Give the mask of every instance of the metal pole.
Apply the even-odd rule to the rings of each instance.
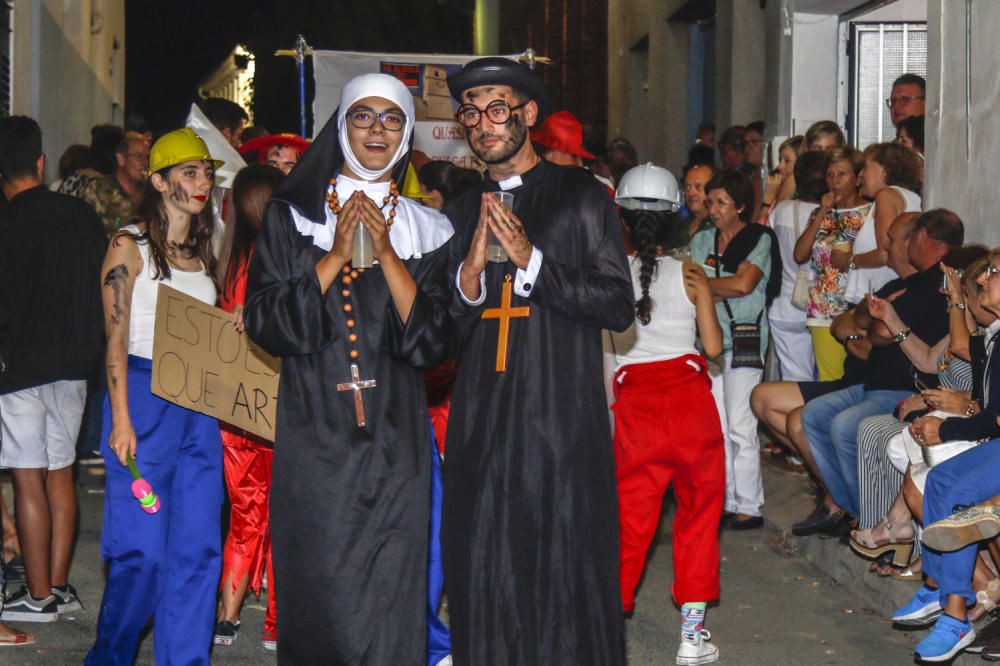
[[[295,57],[298,69],[299,79],[300,124],[300,136],[306,137],[305,78],[305,69],[304,65],[307,45],[304,36],[300,34],[297,38],[296,43],[296,53]]]

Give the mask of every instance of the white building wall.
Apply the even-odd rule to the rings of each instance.
[[[12,113],[31,116],[40,123],[43,133],[43,147],[48,157],[47,177],[54,179],[58,160],[65,148],[74,143],[90,144],[90,127],[103,123],[122,124],[124,104],[124,50],[125,16],[124,0],[26,0],[14,3],[12,75]]]
[[[1000,66],[1000,52],[993,41],[996,29],[1000,24],[1000,3],[980,0],[972,2],[971,41],[967,42],[965,4],[948,0],[928,0],[928,84],[926,126],[927,159],[925,175],[925,207],[946,207],[958,213],[966,224],[966,241],[983,243],[991,247],[1000,245],[1000,224],[997,220],[997,212],[1000,208],[1000,190],[997,186],[997,165],[1000,152],[1000,88],[997,77]],[[967,70],[966,47],[968,43],[971,69]]]

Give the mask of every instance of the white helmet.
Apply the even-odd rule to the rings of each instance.
[[[666,169],[649,163],[632,168],[622,176],[616,191],[615,202],[623,208],[635,210],[661,211],[676,212],[682,205],[681,195],[676,178]]]

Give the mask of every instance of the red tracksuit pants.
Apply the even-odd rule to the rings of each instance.
[[[620,520],[620,583],[624,610],[628,612],[634,609],[634,594],[644,567],[647,551],[657,527],[664,494],[672,482],[677,505],[673,526],[674,600],[678,603],[711,601],[719,597],[719,561],[718,528],[725,492],[724,445],[719,416],[711,393],[706,361],[699,355],[688,355],[667,361],[626,365],[615,374],[614,437]]]
[[[269,529],[269,498],[273,449],[222,426],[224,475],[231,503],[230,528],[224,545],[220,587],[230,581],[235,588],[245,575],[249,577],[249,588],[259,595],[263,572],[266,566],[268,584],[268,602],[264,626],[265,632],[273,636],[276,631],[275,594],[275,580],[272,568]]]

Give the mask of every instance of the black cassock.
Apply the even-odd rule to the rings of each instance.
[[[607,192],[586,170],[541,163],[522,175],[513,206],[531,242],[545,255],[529,299],[514,295],[512,305],[531,307],[530,316],[511,320],[507,370],[496,372],[498,321],[479,319],[485,309],[499,307],[505,276],[517,277],[513,263],[486,265],[486,300],[482,306],[469,306],[454,293],[451,310],[462,337],[461,363],[453,394],[447,438],[442,539],[455,665],[556,666],[615,665],[624,663],[623,619],[618,580],[618,524],[614,459],[602,373],[601,329],[624,330],[634,319],[634,299],[620,225]],[[480,193],[461,197],[447,212],[456,229],[451,264],[452,277],[469,249],[480,209]],[[487,179],[483,190],[496,190],[499,186]]]
[[[333,237],[319,229],[281,200],[270,203],[250,266],[245,317],[251,339],[282,360],[270,507],[278,623],[278,659],[280,664],[412,666],[425,663],[427,552],[430,488],[429,424],[421,369],[435,366],[446,354],[451,323],[446,309],[454,284],[447,276],[447,245],[404,261],[419,288],[408,322],[403,325],[392,303],[384,275],[376,265],[351,282],[349,299],[343,296],[342,274],[323,296],[313,267],[326,251],[317,246],[311,233]],[[358,363],[361,380],[376,379],[377,386],[362,391],[366,427],[358,427],[352,391],[338,391],[337,384],[351,382],[351,362]],[[396,225],[406,224],[409,214],[427,219],[418,204],[400,199]],[[318,219],[325,177],[316,175],[318,203],[311,200],[312,220]],[[445,218],[436,217],[448,229],[437,234],[439,244],[452,232]],[[348,343],[349,330],[360,336],[356,344]],[[360,351],[356,361],[348,357],[351,348]]]

